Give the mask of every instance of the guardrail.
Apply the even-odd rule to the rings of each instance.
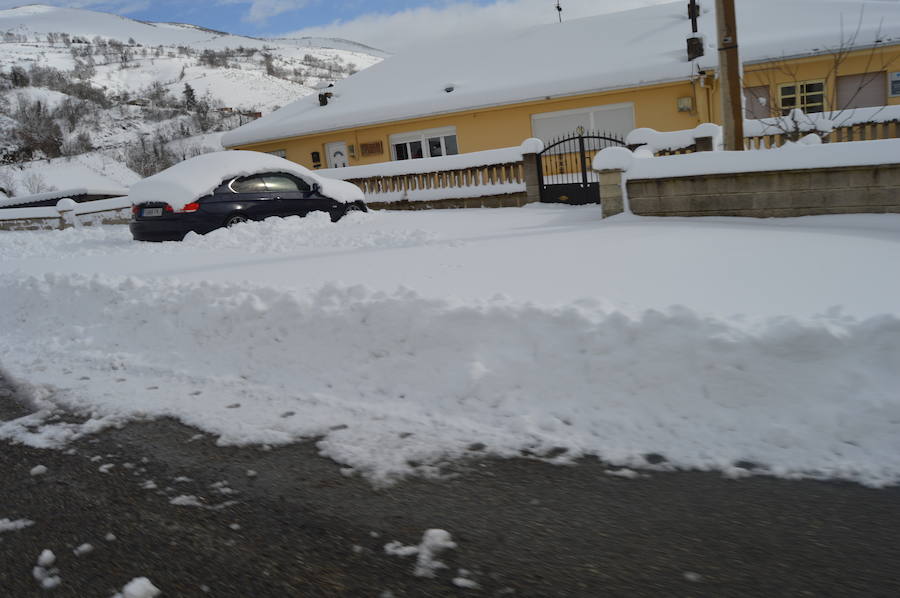
[[[8,208],[0,209],[0,230],[25,230],[62,229],[93,224],[97,222],[124,224],[130,220],[131,201],[128,196],[118,197],[79,203],[69,198],[60,199],[55,206],[49,207]],[[78,217],[82,216],[94,216],[85,222]]]

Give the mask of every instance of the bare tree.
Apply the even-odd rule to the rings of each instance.
[[[891,56],[885,51],[886,47],[879,26],[870,42],[861,40],[864,13],[861,9],[857,24],[851,35],[845,35],[842,21],[840,44],[834,48],[826,48],[828,64],[825,74],[815,83],[806,82],[797,63],[784,58],[770,62],[765,68],[746,73],[742,82],[747,104],[745,112],[747,118],[757,118],[768,128],[793,141],[809,133],[818,133],[826,143],[834,127],[840,127],[851,119],[861,95],[880,78],[886,78],[886,72],[897,59],[897,55]],[[844,94],[838,93],[842,77],[849,74],[848,62],[858,56],[859,51],[864,51],[862,67],[853,69],[857,77],[850,87],[843,86]],[[777,91],[786,87],[794,92],[789,98],[784,98]],[[802,101],[821,96],[821,102],[811,103]]]

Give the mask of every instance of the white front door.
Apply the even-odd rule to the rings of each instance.
[[[325,145],[328,168],[342,168],[348,166],[347,147],[345,142],[334,142]]]

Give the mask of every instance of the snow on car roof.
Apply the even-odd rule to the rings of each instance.
[[[226,179],[266,172],[282,172],[292,174],[312,184],[318,184],[323,195],[339,201],[347,202],[365,199],[362,191],[353,184],[320,176],[293,162],[273,155],[250,151],[225,151],[201,155],[181,162],[159,173],[132,185],[129,195],[133,204],[163,200],[176,210],[201,197],[209,194]]]

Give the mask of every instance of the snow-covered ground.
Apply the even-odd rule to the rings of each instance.
[[[0,435],[47,447],[120,420],[171,415],[220,437],[220,443],[282,443],[317,437],[321,452],[379,484],[411,472],[430,473],[445,459],[487,453],[510,456],[526,451],[562,461],[590,453],[622,466],[645,467],[648,453],[665,455],[666,465],[747,473],[735,463],[754,462],[762,471],[784,476],[838,477],[878,486],[900,482],[900,279],[893,275],[900,260],[900,215],[859,215],[776,220],[599,218],[599,207],[533,205],[525,208],[352,214],[335,225],[322,215],[242,225],[178,243],[133,243],[125,226],[0,234],[0,367],[30,388],[40,406],[77,409],[94,416],[86,427],[44,421],[40,415],[0,426]]]

